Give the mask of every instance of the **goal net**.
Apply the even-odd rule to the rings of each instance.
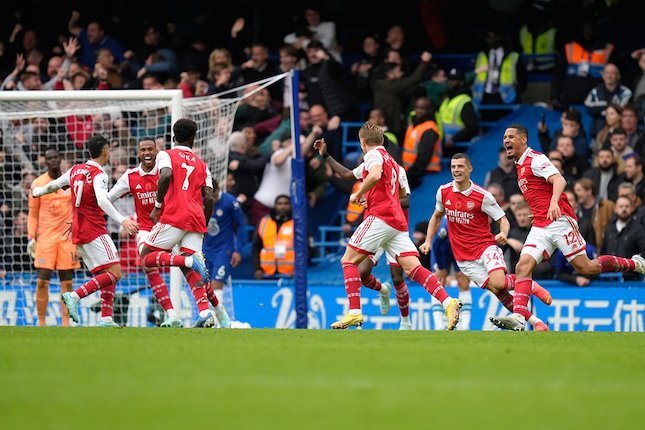
[[[46,172],[45,149],[56,148],[60,153],[62,171],[89,158],[84,142],[95,133],[107,137],[111,147],[110,163],[105,167],[111,186],[128,168],[138,165],[137,142],[144,137],[153,137],[159,150],[172,147],[172,124],[181,117],[191,118],[199,124],[194,150],[207,162],[215,181],[224,187],[228,162],[228,138],[232,131],[237,108],[243,99],[286,76],[280,75],[245,87],[239,87],[223,95],[184,99],[180,90],[70,91],[27,91],[0,92],[0,325],[35,325],[37,321],[36,300],[36,274],[33,261],[27,251],[29,228],[29,192],[34,180]],[[124,276],[117,286],[115,305],[115,321],[132,326],[147,326],[163,317],[163,310],[153,302],[147,279],[140,270],[135,240],[125,236],[116,222],[108,219],[108,230],[117,245]],[[178,270],[169,281],[169,273],[164,274],[170,284],[174,303],[187,323],[193,318],[194,302],[188,288],[181,288],[182,278]],[[60,283],[55,272],[51,279],[47,320],[48,325],[60,324]],[[95,325],[100,315],[97,305],[100,301],[99,295],[80,302],[81,321],[83,325]],[[124,215],[134,217],[134,201],[130,195],[115,202],[115,207]],[[74,289],[84,282],[89,274],[83,266],[74,273]]]

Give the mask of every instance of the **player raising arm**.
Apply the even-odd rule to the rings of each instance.
[[[157,184],[159,176],[156,164],[156,158],[158,151],[154,139],[150,137],[143,137],[138,144],[138,155],[140,163],[137,167],[129,169],[122,175],[107,195],[112,202],[130,193],[134,198],[136,217],[140,228],[136,236],[139,254],[141,253],[145,240],[147,239],[154,224],[150,216],[153,209],[157,194]],[[171,301],[167,286],[157,267],[144,267],[143,268],[156,299],[158,303],[162,306],[168,317],[161,325],[161,327],[182,327],[183,323],[178,317]]]
[[[151,230],[140,254],[142,267],[162,267],[171,266],[180,267],[192,291],[199,313],[195,327],[214,327],[214,316],[210,309],[204,285],[209,281],[205,264],[201,256],[203,235],[207,230],[207,221],[211,216],[214,202],[212,178],[206,163],[192,151],[198,124],[189,119],[180,119],[173,126],[175,146],[169,150],[159,152],[156,159],[159,175],[155,205],[150,215],[153,222],[158,222]],[[170,251],[179,244],[181,255],[173,255]]]
[[[107,225],[104,213],[120,224],[130,236],[138,232],[138,224],[122,215],[114,208],[108,197],[107,176],[104,170],[110,156],[110,146],[108,140],[102,136],[94,135],[86,143],[91,159],[84,163],[76,165],[55,180],[42,187],[34,187],[31,194],[37,198],[54,192],[62,188],[71,187],[73,207],[72,240],[76,245],[85,265],[93,276],[90,280],[74,291],[63,293],[62,299],[73,321],[79,323],[78,304],[79,300],[99,290],[102,302],[99,326],[106,327],[119,327],[112,319],[114,297],[116,284],[121,277],[121,271],[118,252],[107,230]]]
[[[468,155],[458,152],[451,159],[451,170],[453,181],[443,185],[438,189],[436,197],[436,207],[428,225],[426,241],[421,245],[420,250],[425,253],[429,251],[432,239],[437,231],[445,213],[448,224],[448,236],[455,259],[462,273],[482,288],[486,288],[494,294],[506,308],[512,312],[512,297],[509,292],[513,287],[515,280],[514,275],[508,275],[503,254],[497,243],[505,246],[510,225],[503,210],[490,193],[472,182],[470,178],[473,168]],[[551,298],[547,291],[535,283],[533,292],[547,304],[551,304]],[[548,331],[548,327],[532,313],[528,320],[539,331]],[[500,232],[494,237],[490,231],[489,216],[499,224]]]
[[[359,265],[359,271],[362,285],[379,293],[381,314],[388,314],[390,307],[390,287],[387,283],[381,284],[372,274],[372,270],[384,252],[382,246],[376,253],[363,260]],[[392,280],[395,288],[397,301],[401,315],[400,330],[412,330],[409,318],[409,292],[405,282],[403,270],[397,262],[395,257],[388,253],[386,256]],[[343,180],[362,180],[365,163],[362,163],[353,170],[348,169],[328,154],[325,140],[314,141],[314,147],[330,166]],[[410,197],[410,190],[407,180],[407,176],[403,167],[399,166],[399,200],[407,222]]]
[[[602,255],[592,260],[588,258],[585,251],[586,243],[579,230],[576,216],[563,191],[567,181],[545,155],[528,147],[528,130],[523,126],[516,123],[507,127],[503,139],[503,145],[509,158],[514,159],[518,177],[518,185],[533,214],[533,224],[524,244],[515,271],[517,277],[513,302],[513,315],[491,318],[491,322],[501,328],[518,331],[524,329],[525,322],[530,316],[528,301],[531,294],[533,271],[545,256],[550,257],[556,249],[559,249],[580,275],[594,275],[606,272],[632,272],[645,273],[645,259],[640,255],[635,255],[630,259],[621,257]]]
[[[449,296],[434,274],[421,266],[418,257],[418,252],[408,233],[406,220],[399,201],[398,165],[383,147],[383,128],[368,122],[361,127],[359,134],[365,165],[362,184],[359,190],[350,196],[350,201],[366,205],[365,219],[359,226],[352,236],[344,255],[341,260],[346,292],[349,302],[349,312],[339,321],[332,324],[332,328],[339,329],[362,325],[363,317],[361,313],[360,292],[361,281],[358,266],[368,255],[372,255],[381,247],[394,256],[409,278],[415,280],[442,303],[449,320],[449,329],[453,330],[459,319],[460,302]]]

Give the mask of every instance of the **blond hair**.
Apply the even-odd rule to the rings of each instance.
[[[375,123],[371,122],[366,122],[360,129],[358,134],[360,139],[368,146],[375,146],[382,145],[384,141],[384,129],[380,126]]]

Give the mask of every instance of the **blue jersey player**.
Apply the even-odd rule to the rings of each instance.
[[[245,233],[246,220],[239,203],[233,195],[226,192],[220,192],[219,199],[214,206],[211,218],[208,223],[207,232],[204,237],[203,250],[206,260],[206,265],[210,273],[211,282],[208,291],[209,301],[221,302],[224,285],[231,269],[239,265],[242,259],[241,254],[241,249],[245,241],[244,233]],[[217,299],[212,297],[213,292]]]

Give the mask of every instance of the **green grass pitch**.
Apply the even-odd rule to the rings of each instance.
[[[0,328],[0,428],[5,429],[227,429],[435,429],[566,429],[641,428],[645,419],[645,338],[644,334],[562,333],[342,331],[252,330],[212,330],[9,328]]]

